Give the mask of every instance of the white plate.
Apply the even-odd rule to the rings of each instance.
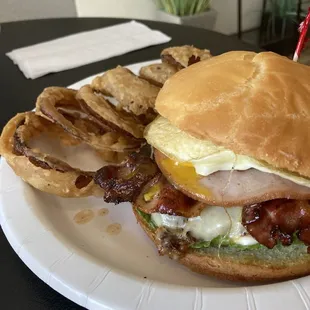
[[[0,168],[0,222],[5,235],[18,255],[33,272],[54,289],[78,304],[90,309],[152,309],[156,310],[187,309],[201,309],[234,310],[253,309],[266,310],[271,309],[292,310],[310,309],[310,278],[306,277],[298,280],[263,286],[247,286],[226,282],[195,274],[166,257],[159,257],[155,248],[136,222],[129,203],[124,203],[117,206],[104,203],[102,199],[89,198],[77,199],[64,199],[37,191],[18,178],[3,159]],[[95,218],[86,224],[76,224],[73,219],[77,212],[89,208],[95,211]],[[114,223],[121,223],[121,232],[117,235],[111,235],[106,232],[107,226]],[[97,216],[97,211],[102,208],[107,208],[110,213],[105,216]],[[92,76],[71,86],[77,88],[84,84],[89,83]],[[136,73],[144,63],[127,66]]]

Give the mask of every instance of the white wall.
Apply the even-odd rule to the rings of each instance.
[[[76,12],[74,0],[0,0],[0,22],[17,21],[15,20],[34,19],[54,17],[69,17],[76,16]]]
[[[84,17],[95,16],[118,17],[124,17],[146,19],[156,20],[156,7],[153,0],[75,0],[78,16]],[[226,34],[232,34],[237,32],[237,10],[238,0],[213,0],[212,6],[218,13],[217,21],[214,30]],[[243,9],[242,11],[243,17],[243,29],[246,30],[259,26],[263,0],[242,0]]]
[[[238,0],[213,0],[212,6],[218,13],[217,19],[214,30],[226,34],[232,34],[237,32],[238,22]],[[242,0],[242,26],[243,30],[253,29],[251,28],[259,27],[260,23],[261,13],[263,4],[263,0]]]
[[[153,0],[0,0],[0,22],[11,21],[26,19],[75,16],[77,11],[78,16],[85,17],[93,16],[134,18],[156,20],[156,7]],[[237,0],[213,0],[212,6],[218,13],[216,25],[214,30],[220,32],[227,34],[237,33]],[[259,26],[260,22],[260,14],[263,0],[243,0],[243,28],[244,30]]]
[[[135,18],[140,19],[148,19],[152,20],[156,19],[156,8],[155,4],[153,0],[75,0],[77,11],[78,16],[83,17],[102,16],[111,17]]]

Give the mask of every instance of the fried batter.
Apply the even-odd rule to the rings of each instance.
[[[88,144],[98,150],[107,150],[120,152],[139,149],[143,140],[137,139],[129,132],[119,125],[120,121],[116,124],[115,112],[110,109],[105,109],[103,105],[94,109],[94,103],[89,97],[93,98],[92,94],[83,95],[91,105],[90,107],[86,101],[77,98],[77,91],[59,87],[49,87],[44,90],[38,98],[36,104],[36,113],[59,125],[72,136]],[[111,122],[111,115],[114,115],[113,122]]]
[[[166,80],[176,73],[178,71],[176,67],[170,64],[166,63],[160,63],[158,64],[152,64],[141,68],[139,73],[141,77],[147,80],[151,83],[161,88],[166,81]]]
[[[179,70],[180,70],[189,66],[194,63],[204,60],[210,59],[212,57],[209,50],[204,49],[204,50],[199,49],[192,46],[186,45],[185,46],[173,47],[168,48],[164,49],[161,53],[161,58],[164,63],[166,63],[170,64],[174,66]]]
[[[73,197],[102,196],[105,192],[93,182],[94,171],[83,171],[70,165],[64,161],[45,153],[37,148],[32,148],[29,146],[32,139],[38,138],[43,133],[56,137],[62,141],[63,137],[65,141],[65,145],[72,139],[61,127],[31,112],[18,114],[7,123],[3,130],[0,141],[0,152],[17,175],[21,177],[25,182],[42,191],[64,197]]]
[[[96,77],[91,83],[91,87],[95,90],[109,96],[111,96],[118,100],[119,103],[118,108],[122,108],[133,113],[133,114],[138,115],[147,114],[149,110],[153,110],[155,104],[155,100],[160,89],[160,88],[135,75],[128,69],[119,66],[116,68],[108,71],[101,76]]]
[[[123,110],[118,111],[115,106],[105,99],[103,95],[94,91],[89,85],[85,85],[78,91],[77,95],[77,99],[83,100],[86,104],[97,116],[104,115],[105,120],[114,124],[131,134],[136,138],[143,138],[144,126],[134,117],[130,114]]]

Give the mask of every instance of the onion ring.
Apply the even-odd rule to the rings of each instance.
[[[80,197],[93,196],[102,197],[105,193],[99,186],[95,184],[93,179],[95,172],[87,171],[83,171],[72,167],[65,162],[56,158],[43,153],[36,149],[31,149],[28,144],[30,140],[45,132],[51,135],[56,135],[65,145],[80,143],[67,135],[62,128],[37,115],[33,112],[19,113],[9,121],[2,131],[0,142],[0,153],[5,158],[16,174],[22,178],[25,182],[42,191],[64,197]]]
[[[117,110],[116,107],[107,100],[104,97],[101,93],[96,92],[89,85],[85,85],[79,89],[77,95],[77,99],[81,100],[86,103],[89,109],[91,109],[90,113],[95,114],[96,118],[100,118],[100,116],[104,115],[104,119],[109,122],[117,126],[121,129],[125,131],[125,134],[129,133],[136,138],[143,138],[144,126],[134,116],[123,110]]]
[[[119,152],[131,151],[139,149],[144,140],[138,139],[128,132],[111,122],[105,119],[105,115],[99,115],[93,111],[84,101],[77,99],[77,91],[70,89],[58,87],[47,87],[39,96],[36,103],[36,114],[37,114],[46,118],[52,122],[58,124],[72,136],[88,144],[98,150],[107,150]]]

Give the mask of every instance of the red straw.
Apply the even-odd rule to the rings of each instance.
[[[294,54],[293,61],[297,62],[299,57],[300,57],[301,52],[305,45],[306,40],[306,36],[310,21],[310,8],[309,6],[308,13],[305,19],[300,25],[298,30],[300,33],[299,40]]]

